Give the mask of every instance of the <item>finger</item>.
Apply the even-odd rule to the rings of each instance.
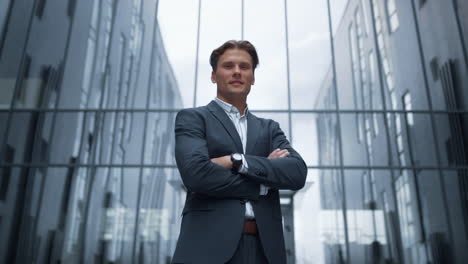
[[[277,155],[277,156],[282,154],[283,153],[288,151],[285,149],[278,149],[280,148],[276,149],[270,154],[276,155]]]
[[[279,151],[281,150],[278,148],[274,150],[269,154],[269,156],[267,157],[272,158],[273,158],[277,156]]]

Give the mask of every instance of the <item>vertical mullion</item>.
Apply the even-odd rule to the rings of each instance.
[[[245,17],[244,19],[245,11],[245,0],[241,0],[241,40],[244,40],[244,25]]]
[[[287,0],[284,0],[284,8],[285,30],[285,36],[286,52],[286,56],[287,84],[288,106],[288,120],[289,130],[288,128],[290,142],[293,144],[292,125],[291,101],[290,77],[290,69],[289,48],[288,26],[287,4]]]
[[[136,215],[135,219],[134,230],[133,246],[132,253],[132,260],[134,264],[137,260],[137,246],[139,245],[138,240],[140,216],[140,209],[142,197],[142,193],[143,185],[142,187],[143,173],[144,169],[143,166],[145,161],[144,157],[146,149],[147,128],[148,122],[148,116],[151,96],[150,96],[152,81],[154,81],[151,74],[154,74],[155,62],[155,55],[157,55],[156,48],[155,49],[157,38],[157,31],[159,26],[157,18],[157,15],[155,15],[154,20],[154,27],[152,40],[151,45],[153,47],[151,50],[150,63],[149,68],[150,76],[148,77],[146,102],[144,116],[143,132],[142,147],[141,155],[140,168],[138,180],[137,203],[135,210]],[[158,12],[158,5],[156,2],[155,7],[155,14],[159,13]],[[139,252],[140,255],[143,252]],[[141,259],[140,256],[138,259]]]
[[[341,137],[342,131],[341,126],[341,122],[339,110],[339,100],[336,73],[335,49],[334,44],[333,29],[331,11],[330,0],[327,0],[328,21],[329,33],[330,44],[332,59],[333,83],[335,99],[335,112],[337,120],[337,136],[339,156],[339,162],[342,190],[342,205],[343,221],[345,238],[346,258],[346,263],[351,263],[350,259],[350,255],[348,227],[347,215],[346,196],[346,189],[344,173],[343,162],[343,153]]]
[[[197,92],[198,72],[198,68],[199,54],[200,38],[200,34],[201,14],[201,10],[202,0],[199,0],[198,5],[198,11],[197,30],[196,49],[195,65],[194,82],[194,88],[193,107],[196,107],[197,99]]]

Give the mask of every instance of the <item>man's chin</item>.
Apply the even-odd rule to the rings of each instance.
[[[248,92],[244,90],[232,90],[234,91],[230,91],[230,95],[234,97],[243,97],[248,95]]]
[[[229,88],[229,90],[245,90],[246,88],[242,85],[232,85],[228,86]]]

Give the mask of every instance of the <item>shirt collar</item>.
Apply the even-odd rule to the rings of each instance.
[[[226,102],[217,97],[214,100],[225,112],[230,113],[240,113],[238,109],[234,106],[233,105]],[[248,112],[248,106],[246,106],[245,112],[244,116],[246,116]]]

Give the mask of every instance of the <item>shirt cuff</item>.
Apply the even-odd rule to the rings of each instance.
[[[269,187],[266,186],[262,184],[260,186],[260,195],[267,195],[268,193]]]

